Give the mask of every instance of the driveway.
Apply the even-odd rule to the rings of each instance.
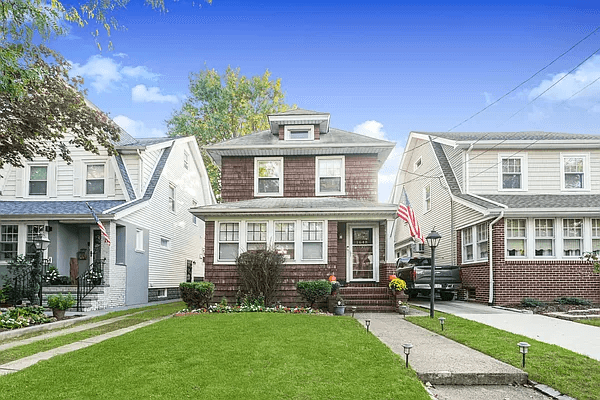
[[[564,348],[590,357],[600,361],[600,328],[592,326],[541,315],[522,313],[494,307],[483,304],[455,300],[448,302],[436,301],[435,309],[439,311],[482,323],[493,327],[524,336],[543,342],[560,346]],[[429,309],[429,299],[419,298],[409,302]]]

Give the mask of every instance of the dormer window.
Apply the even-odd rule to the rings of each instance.
[[[285,135],[284,140],[314,140],[314,125],[289,125],[291,126],[286,126],[284,131]]]

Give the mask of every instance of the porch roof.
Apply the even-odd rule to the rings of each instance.
[[[203,219],[230,217],[238,218],[242,216],[248,217],[259,216],[297,215],[298,216],[315,215],[326,216],[324,215],[355,217],[374,219],[388,219],[396,217],[397,206],[389,203],[381,203],[338,197],[277,197],[275,198],[260,198],[235,202],[222,203],[192,208],[189,212]]]
[[[0,201],[0,217],[18,217],[33,216],[38,217],[85,216],[91,216],[90,211],[86,204],[86,201]],[[106,210],[125,203],[125,200],[93,200],[88,202],[92,207],[98,216]]]
[[[526,210],[533,212],[550,210],[554,211],[567,212],[570,214],[589,211],[597,214],[600,213],[600,195],[590,194],[556,194],[558,195],[544,194],[526,195],[522,194],[514,195],[498,195],[480,194],[479,196],[501,204],[507,207],[506,212],[518,210]]]

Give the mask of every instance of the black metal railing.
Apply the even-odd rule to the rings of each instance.
[[[103,284],[104,280],[104,271],[105,259],[93,262],[88,268],[77,277],[77,311],[83,311],[83,299],[96,287]]]
[[[41,290],[43,277],[48,265],[48,260],[42,260],[31,257],[18,257],[10,263],[8,269],[8,275],[3,275],[9,288],[8,293],[8,303],[14,305],[22,304],[25,300],[29,300],[33,304],[39,303],[41,306],[42,294]]]

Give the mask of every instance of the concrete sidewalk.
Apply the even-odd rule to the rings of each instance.
[[[403,343],[409,343],[413,345],[409,358],[409,365],[414,369],[421,380],[436,385],[496,385],[523,384],[527,383],[528,375],[523,371],[437,334],[415,325],[403,319],[400,315],[391,313],[358,313],[354,316],[364,325],[366,320],[370,319],[370,331],[395,352],[404,357]],[[412,315],[416,313],[413,308]]]
[[[448,302],[435,302],[435,310],[454,315],[513,333],[518,334],[546,343],[557,345],[561,347],[590,357],[600,361],[600,328],[598,327],[546,316],[535,314],[512,311],[506,309],[493,307],[483,304],[460,301],[452,301]],[[429,300],[421,298],[417,300],[411,300],[411,304],[421,306],[429,310]]]

